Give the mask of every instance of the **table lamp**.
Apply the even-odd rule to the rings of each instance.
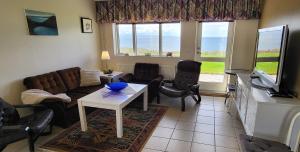
[[[105,69],[103,70],[104,74],[111,74],[112,72],[112,70],[108,69],[108,64],[107,63],[109,59],[110,61],[110,56],[108,51],[102,51],[101,58],[101,60],[105,61]]]

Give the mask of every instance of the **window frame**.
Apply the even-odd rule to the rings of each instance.
[[[163,39],[162,24],[169,24],[176,23],[180,24],[180,34],[181,32],[181,22],[173,22],[171,23],[138,23],[139,24],[158,24],[159,26],[159,55],[151,55],[151,57],[168,57],[165,55],[163,55],[163,46],[162,48]],[[128,25],[132,25],[132,43],[134,55],[132,56],[146,56],[144,55],[138,55],[137,44],[137,38],[136,27],[137,23],[135,23],[134,24],[130,24]],[[115,29],[116,45],[115,43],[116,49],[116,55],[121,56],[123,56],[121,52],[120,51],[120,44],[119,29],[119,25],[121,25],[124,23],[118,23],[115,25]],[[181,55],[181,33],[180,36],[180,41],[179,52],[179,56],[170,56],[175,58],[178,57],[178,59]],[[131,56],[133,55],[129,55],[127,56]],[[126,23],[123,24],[126,25]]]

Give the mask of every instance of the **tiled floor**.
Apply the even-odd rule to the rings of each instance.
[[[240,123],[238,120],[228,114],[224,105],[224,98],[202,96],[202,102],[198,106],[191,98],[187,98],[186,107],[186,112],[181,112],[180,109],[181,104],[179,99],[173,99],[162,96],[161,105],[165,105],[170,107],[169,109],[156,128],[141,152],[215,152],[239,152],[238,142],[236,138],[237,134],[244,132]],[[8,146],[3,152],[11,152],[15,151],[22,152],[28,152],[27,140],[23,140]],[[54,127],[53,133],[49,136],[40,137],[36,143],[36,147],[40,146],[62,131],[62,129]]]
[[[162,97],[162,104],[170,107],[169,109],[156,128],[144,147],[143,152],[240,152],[237,138],[237,134],[244,133],[241,123],[236,117],[229,114],[224,104],[224,98],[203,96],[202,101],[200,105],[196,105],[192,99],[188,99],[186,106],[186,112],[180,112],[180,99],[174,99]]]

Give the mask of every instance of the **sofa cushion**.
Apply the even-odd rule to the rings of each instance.
[[[28,89],[38,89],[46,91],[53,94],[63,93],[67,91],[67,89],[58,73],[54,72],[50,72],[52,73],[48,73],[41,75],[30,77],[24,79],[24,84],[27,88]]]
[[[80,81],[80,85],[81,87],[92,86],[100,85],[101,83],[100,76],[101,74],[99,70],[80,70],[80,76],[81,80]]]
[[[80,68],[78,67],[73,67],[75,68],[70,68],[62,70],[57,71],[63,80],[68,90],[71,90],[76,88],[80,86]]]
[[[89,94],[94,92],[102,88],[103,88],[104,85],[97,85],[95,86],[81,87],[71,90],[68,92],[76,93]]]
[[[69,92],[69,90],[66,94],[71,98],[71,102],[70,103],[66,103],[66,108],[68,109],[69,108],[73,108],[71,107],[77,106],[77,100],[82,97],[86,96],[87,94],[73,92]]]
[[[159,65],[157,64],[141,63],[136,63],[135,65],[134,72],[134,76],[137,82],[138,81],[150,81],[158,77],[159,73]]]

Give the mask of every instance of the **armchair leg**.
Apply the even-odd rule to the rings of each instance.
[[[182,105],[181,106],[181,111],[183,111],[184,113],[185,109],[185,97],[182,97],[181,100]]]
[[[199,104],[201,101],[201,97],[199,92],[198,90],[196,94],[198,98],[197,104]]]
[[[30,152],[34,152],[34,138],[31,132],[28,137],[29,150]]]
[[[158,92],[157,97],[157,104],[160,104],[160,94]]]

